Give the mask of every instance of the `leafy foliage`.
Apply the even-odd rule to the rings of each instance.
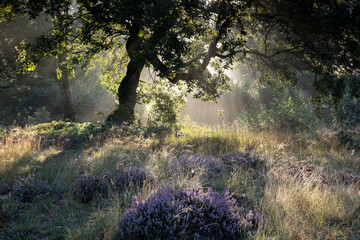
[[[340,126],[346,128],[351,128],[357,126],[360,122],[360,98],[353,97],[351,96],[349,87],[348,87],[342,98],[340,100],[339,104],[336,109],[335,107],[332,109],[333,121]]]
[[[117,228],[118,237],[122,239],[192,239],[197,239],[210,238],[215,236],[222,239],[245,239],[256,226],[260,219],[259,215],[251,211],[242,216],[238,207],[230,192],[226,190],[222,195],[209,188],[208,191],[196,187],[191,189],[178,189],[162,188],[142,202],[138,197],[134,197],[134,203],[133,208],[127,211],[121,219]]]
[[[53,122],[39,124],[34,126],[29,127],[28,130],[36,132],[41,135],[48,136],[56,136],[63,137],[76,138],[83,139],[89,137],[90,135],[98,133],[105,130],[100,124],[95,122],[75,123],[60,121],[51,121]]]
[[[43,123],[51,121],[50,120],[50,114],[46,109],[46,107],[42,107],[40,108],[36,108],[38,109],[34,112],[34,116],[30,116],[28,120],[28,123],[33,124]]]
[[[101,53],[96,56],[95,61],[100,64],[100,75],[101,83],[107,91],[117,97],[118,92],[118,88],[124,75],[124,71],[127,64],[129,60],[128,57],[124,51],[123,46],[119,46],[118,48],[113,51],[106,51]]]
[[[288,86],[285,85],[284,89],[279,92],[272,92],[270,99],[267,97],[267,105],[261,101],[256,100],[251,104],[245,107],[245,108],[239,116],[238,121],[242,124],[255,129],[261,128],[262,129],[273,129],[277,130],[286,129],[311,129],[317,121],[314,121],[315,114],[313,106],[307,100],[305,95],[300,91],[292,89]]]
[[[268,1],[264,4],[260,1],[184,1],[180,0],[158,1],[139,0],[135,2],[131,1],[97,1],[79,0],[72,6],[70,1],[57,1],[56,4],[31,0],[9,1],[0,6],[5,10],[20,14],[27,14],[33,18],[37,17],[41,12],[51,15],[56,25],[52,32],[52,36],[44,35],[31,47],[36,59],[51,55],[55,56],[63,52],[68,55],[68,61],[73,64],[63,71],[74,71],[74,65],[89,65],[93,56],[102,51],[114,50],[115,59],[127,59],[119,62],[127,65],[126,74],[122,74],[123,69],[115,69],[113,61],[104,64],[110,67],[104,70],[104,75],[115,77],[119,87],[107,86],[113,93],[117,92],[119,106],[108,118],[109,122],[134,121],[134,108],[137,100],[136,96],[142,70],[151,66],[159,78],[166,79],[173,84],[186,84],[188,92],[194,92],[194,97],[212,101],[217,99],[222,92],[227,89],[229,80],[224,71],[231,68],[235,59],[246,64],[252,63],[262,79],[268,82],[280,81],[295,85],[299,80],[296,72],[305,70],[321,76],[315,83],[316,93],[312,99],[319,102],[328,95],[335,103],[345,88],[344,75],[357,73],[359,64],[359,16],[360,8],[359,3],[351,1],[308,1],[304,4],[301,0]],[[157,99],[165,99],[166,103],[158,104],[158,108],[168,112],[169,98],[162,95]],[[107,77],[105,83],[113,82],[112,78]],[[168,122],[173,119],[161,119]],[[58,14],[59,10],[66,14]]]
[[[138,92],[138,98],[142,103],[147,105],[150,109],[148,118],[147,123],[150,127],[170,127],[179,128],[179,119],[180,117],[179,108],[185,104],[185,99],[187,95],[183,90],[183,86],[173,86],[168,82],[161,79],[155,79],[151,82],[142,84],[142,85]]]

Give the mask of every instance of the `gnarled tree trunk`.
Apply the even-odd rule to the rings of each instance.
[[[126,74],[121,83],[118,89],[118,93],[117,95],[119,103],[117,107],[107,118],[106,122],[113,124],[131,123],[135,120],[134,118],[135,108],[137,97],[137,88],[139,84],[140,79],[140,75],[142,71],[145,64],[144,58],[140,55],[141,49],[142,39],[139,35],[140,26],[135,23],[130,30],[130,36],[126,44],[126,48],[130,61],[127,66],[127,70]]]
[[[144,63],[141,63],[133,59],[131,59],[127,66],[127,70],[126,74],[121,83],[118,89],[118,93],[117,97],[118,97],[119,104],[115,110],[107,117],[107,122],[116,124],[120,124],[125,122],[130,123],[134,121],[135,105],[136,105],[137,93],[136,91],[139,84],[141,72],[144,66]]]

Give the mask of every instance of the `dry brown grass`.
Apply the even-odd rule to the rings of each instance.
[[[5,134],[0,137],[0,173],[2,173],[5,169],[10,167],[10,166],[18,161],[25,161],[31,157],[35,153],[40,152],[41,139],[34,134],[20,136]]]

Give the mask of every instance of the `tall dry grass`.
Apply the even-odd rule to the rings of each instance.
[[[136,192],[126,192],[111,199],[85,206],[75,202],[67,197],[67,192],[75,178],[79,176],[81,171],[87,174],[96,175],[117,171],[130,166],[140,166],[152,171],[156,177],[156,184],[140,189],[144,199],[159,187],[173,184],[211,186],[220,192],[229,186],[239,202],[257,209],[263,217],[254,239],[356,239],[360,234],[360,187],[356,177],[360,175],[360,154],[347,149],[334,148],[334,144],[315,132],[286,132],[252,131],[236,126],[222,126],[188,125],[179,132],[165,137],[160,142],[154,137],[146,137],[139,135],[127,137],[116,132],[106,135],[100,144],[88,145],[85,149],[67,150],[42,150],[40,139],[34,134],[13,135],[9,134],[1,136],[0,151],[0,171],[5,171],[8,176],[14,178],[20,174],[22,169],[32,167],[39,178],[48,180],[55,190],[64,193],[61,204],[54,205],[51,198],[37,205],[32,206],[34,210],[43,209],[43,205],[56,210],[56,216],[46,211],[47,221],[33,220],[29,226],[35,228],[41,223],[47,229],[59,233],[64,239],[112,239],[118,220],[131,205],[131,198]],[[244,151],[249,145],[254,146],[254,150],[265,157],[265,169],[237,168],[224,172],[221,176],[209,179],[205,177],[201,168],[195,170],[194,174],[174,174],[172,162],[178,156],[183,154],[218,155],[231,152]],[[14,220],[11,226],[20,228],[20,220]],[[32,210],[21,217],[31,219]],[[59,225],[64,228],[58,230]]]
[[[24,164],[29,160],[34,153],[38,153],[41,149],[41,138],[37,137],[35,134],[31,134],[20,136],[8,134],[3,134],[5,135],[0,136],[0,174],[2,173],[12,165],[21,162]]]

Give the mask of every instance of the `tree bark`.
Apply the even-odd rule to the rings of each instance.
[[[111,124],[133,123],[135,119],[134,116],[135,111],[134,109],[136,104],[137,98],[137,88],[139,84],[140,79],[140,75],[145,64],[145,58],[140,54],[141,50],[142,41],[142,37],[139,37],[140,25],[135,21],[129,30],[130,32],[130,36],[126,43],[126,48],[130,61],[127,66],[127,70],[126,74],[118,88],[118,98],[119,104],[115,110],[108,116],[106,121]]]
[[[136,91],[139,84],[140,79],[140,75],[144,66],[144,64],[132,58],[131,59],[127,66],[127,70],[126,74],[118,88],[118,93],[117,97],[118,97],[119,104],[115,110],[108,116],[107,121],[108,123],[117,124],[121,124],[125,122],[127,123],[131,123],[135,120],[134,117],[135,110],[134,110],[136,103],[137,97],[137,93]]]
[[[63,116],[63,120],[68,121],[72,121],[72,122],[76,121],[76,113],[72,99],[72,96],[70,86],[70,80],[68,74],[65,69],[62,69],[62,74],[59,80],[60,93],[61,99],[62,108]],[[58,63],[61,68],[66,62],[66,53],[62,53],[58,55]]]

